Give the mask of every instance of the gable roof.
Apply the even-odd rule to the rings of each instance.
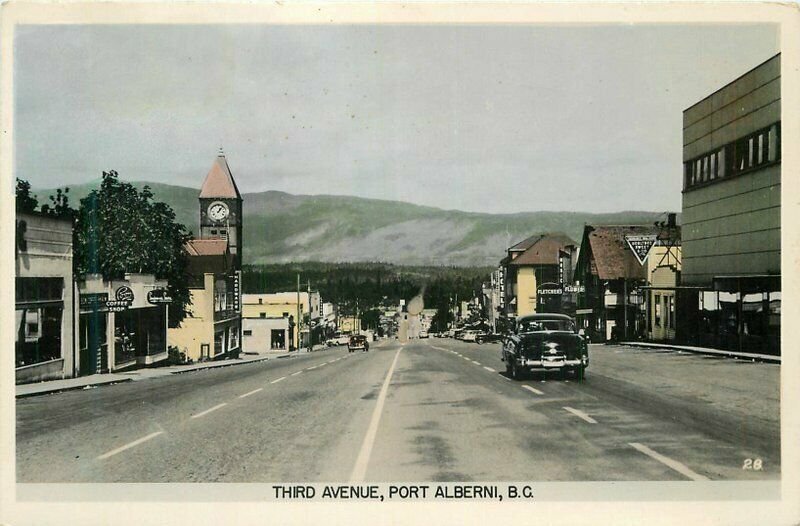
[[[509,248],[508,247],[508,252],[519,252],[527,250],[529,248],[542,238],[544,234],[535,234],[521,241]]]
[[[559,252],[569,245],[576,246],[576,242],[561,232],[536,235],[514,246],[519,246],[529,241],[534,237],[536,238],[528,247],[524,252],[509,262],[509,265],[519,266],[536,265],[558,265],[559,261]]]
[[[200,198],[231,198],[242,199],[232,175],[224,154],[220,154],[216,158],[201,187]]]

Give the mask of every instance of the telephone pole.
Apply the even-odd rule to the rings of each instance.
[[[301,315],[300,292],[300,275],[298,272],[297,277],[297,289],[296,287],[297,295],[297,322],[296,326],[297,336],[297,348],[299,353],[301,342]]]
[[[307,297],[309,305],[309,311],[308,309],[309,317],[309,322],[308,326],[309,334],[308,348],[309,352],[313,352],[313,336],[312,329],[313,331],[312,319],[311,315],[312,311],[311,299],[310,278],[307,282]]]

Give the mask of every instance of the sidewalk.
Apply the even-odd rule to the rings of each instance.
[[[178,365],[138,369],[122,372],[99,374],[66,379],[16,385],[16,398],[26,397],[79,389],[90,389],[99,386],[134,381],[138,381],[208,369],[234,366],[293,356],[299,354],[284,352],[279,353],[269,352],[257,354],[241,354],[239,358],[185,365]],[[301,355],[306,351],[300,350]]]
[[[781,356],[754,353],[738,352],[709,348],[690,346],[685,346],[670,344],[663,344],[643,342],[620,342],[616,345],[622,345],[646,348],[675,350],[703,354],[716,355],[720,355],[738,358],[749,359],[781,363]]]

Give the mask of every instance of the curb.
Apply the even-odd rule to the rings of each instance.
[[[175,375],[212,369],[228,367],[253,363],[259,363],[271,359],[269,356],[264,358],[255,360],[238,361],[234,360],[226,361],[222,361],[217,365],[199,366],[187,369],[176,371],[171,371],[170,374]]]
[[[89,384],[57,388],[56,387],[45,390],[19,394],[15,394],[15,399],[44,395],[76,390],[81,390],[87,388],[93,388],[121,383],[126,383],[134,380],[131,378],[122,378],[106,381],[102,381]]]
[[[771,362],[781,363],[781,356],[752,353],[747,353],[714,349],[688,346],[680,346],[664,344],[658,344],[641,342],[620,342],[616,345],[621,345],[649,349],[664,349],[710,355],[720,355],[735,358],[740,358]]]

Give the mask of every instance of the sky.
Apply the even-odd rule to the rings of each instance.
[[[332,194],[396,200],[448,209],[495,213],[547,210],[606,212],[625,210],[681,210],[682,111],[780,51],[777,28],[769,25],[681,25],[546,26],[542,25],[489,26],[421,25],[313,26],[225,25],[189,26],[18,26],[14,44],[15,175],[41,189],[93,181],[112,168],[129,181],[152,181],[199,188],[221,146],[242,193],[276,190],[297,194]]]

